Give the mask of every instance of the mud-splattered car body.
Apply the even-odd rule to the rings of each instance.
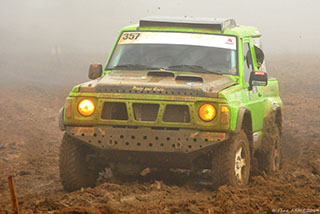
[[[139,25],[134,25],[122,29],[115,45],[108,59],[104,70],[90,81],[74,87],[60,113],[60,130],[66,130],[67,135],[104,152],[106,161],[114,163],[135,163],[148,167],[162,167],[193,168],[200,156],[211,154],[214,147],[227,141],[235,134],[243,130],[248,139],[252,156],[261,146],[265,118],[269,115],[274,115],[275,121],[281,133],[282,102],[279,96],[278,83],[275,79],[267,79],[264,60],[259,60],[261,54],[260,33],[256,28],[236,25],[233,19],[198,19],[194,20],[186,19],[148,18],[140,21]],[[227,56],[232,65],[225,71],[209,72],[205,69],[199,68],[197,73],[197,67],[185,66],[161,66],[160,59],[152,64],[152,52],[146,62],[157,66],[153,67],[138,67],[133,59],[139,52],[136,47],[140,44],[159,45],[186,45],[197,46],[216,47],[231,52]],[[131,52],[130,63],[122,67],[113,62],[120,56],[126,54],[119,46],[135,46],[135,52]],[[94,107],[92,114],[84,116],[79,109],[79,102],[89,99]],[[213,106],[214,117],[207,121],[200,116],[201,107],[207,104]],[[140,58],[149,56],[141,54]],[[182,58],[188,58],[181,53]]]

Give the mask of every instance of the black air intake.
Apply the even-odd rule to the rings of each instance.
[[[103,108],[101,118],[107,120],[128,120],[128,115],[127,108],[125,103],[117,102],[105,102]]]
[[[201,82],[201,83],[203,82],[203,78],[199,76],[184,75],[180,75],[176,77],[175,80],[180,81],[195,82]]]
[[[174,73],[165,71],[151,71],[147,73],[147,76],[151,76],[166,77],[173,77],[175,76]]]
[[[164,122],[170,122],[185,123],[189,123],[190,121],[190,116],[189,107],[185,105],[167,105],[165,111],[163,119]]]
[[[134,103],[133,106],[135,120],[140,121],[155,121],[157,118],[159,108],[159,104],[148,104]]]

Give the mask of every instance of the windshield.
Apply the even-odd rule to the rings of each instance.
[[[162,69],[167,70],[209,73],[237,74],[236,47],[236,38],[231,36],[226,36],[205,34],[187,33],[165,32],[124,32],[121,36],[116,48],[108,65],[107,70],[155,70]]]

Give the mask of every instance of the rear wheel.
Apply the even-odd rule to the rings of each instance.
[[[99,175],[100,168],[96,166],[90,168],[87,159],[87,155],[92,154],[95,152],[92,148],[86,145],[82,142],[66,134],[65,134],[62,140],[62,143],[60,149],[60,157],[59,162],[60,176],[61,182],[63,186],[66,191],[74,191],[79,189],[83,187],[93,187],[96,185],[96,181]]]
[[[273,124],[270,130],[264,135],[262,143],[262,146],[258,153],[259,169],[268,173],[271,173],[277,171],[281,168],[282,163],[281,148],[281,138],[279,129],[277,125]]]
[[[235,186],[242,186],[247,184],[249,179],[250,173],[250,149],[248,139],[245,133],[242,130],[241,132],[232,137],[232,139],[226,142],[222,142],[217,149],[214,151],[212,159],[212,169],[214,186],[218,187],[225,184]]]

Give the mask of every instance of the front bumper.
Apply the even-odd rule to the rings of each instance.
[[[121,127],[107,127],[103,126],[99,127],[74,127],[68,126],[66,129],[67,134],[95,147],[105,150],[129,151],[142,152],[174,153],[185,154],[201,150],[205,150],[214,145],[220,142],[228,139],[229,135],[223,132],[210,132],[182,129],[178,130],[156,129],[137,127],[133,128]]]

